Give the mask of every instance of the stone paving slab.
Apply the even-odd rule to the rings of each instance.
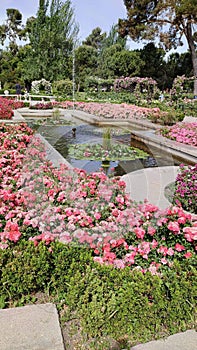
[[[197,350],[197,332],[194,330],[188,330],[188,331],[180,333],[170,336],[164,340],[153,341],[143,344],[138,345],[131,348],[130,350]]]
[[[65,350],[63,342],[63,338],[61,332],[57,310],[55,305],[51,303],[46,304],[32,305],[21,307],[0,310],[0,350]]]
[[[151,203],[157,206],[161,209],[166,209],[170,204],[164,194],[164,190],[167,185],[175,181],[176,175],[177,177],[179,167],[173,166],[167,166],[163,167],[146,168],[132,172],[122,176],[122,180],[124,180],[126,184],[126,192],[129,194],[130,198],[138,202],[142,201],[143,202],[145,198]]]

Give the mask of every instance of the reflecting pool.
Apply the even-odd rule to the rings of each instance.
[[[51,145],[74,167],[80,168],[86,170],[88,173],[97,171],[104,170],[107,175],[121,176],[127,173],[144,168],[171,165],[179,165],[179,161],[174,159],[170,154],[162,152],[158,148],[148,147],[143,144],[137,143],[132,137],[131,130],[124,128],[110,127],[111,139],[111,145],[124,144],[130,146],[139,148],[147,152],[148,155],[145,159],[105,161],[104,159],[100,160],[78,159],[69,156],[69,149],[70,145],[79,144],[102,144],[103,140],[103,133],[106,129],[106,128],[94,126],[86,124],[80,124],[72,123],[74,124],[56,126],[44,125],[39,126],[37,132],[44,136]]]

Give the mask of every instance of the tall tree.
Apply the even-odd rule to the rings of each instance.
[[[99,51],[101,51],[103,44],[106,38],[106,32],[102,33],[102,29],[100,27],[96,27],[96,28],[92,30],[92,33],[81,43],[84,45],[91,46],[95,48]]]
[[[129,35],[134,41],[138,41],[141,39],[145,39],[151,41],[158,39],[164,45],[165,49],[169,50],[174,47],[176,49],[179,45],[183,45],[182,41],[182,37],[185,36],[191,54],[193,67],[193,72],[195,77],[194,86],[194,95],[197,96],[197,64],[196,41],[197,31],[196,33],[197,23],[197,0],[123,0],[127,10],[127,19],[119,19],[119,32],[123,37]]]
[[[27,58],[24,63],[24,69],[26,72],[26,78],[31,80],[44,78],[50,81],[62,79],[69,75],[70,59],[76,39],[77,41],[78,28],[75,22],[73,9],[72,9],[70,0],[63,1],[59,0],[54,0],[48,1],[40,0],[39,8],[36,19],[30,21],[28,29],[29,29],[30,50]]]
[[[116,25],[112,25],[111,29],[110,29],[109,33],[103,41],[103,49],[104,49],[113,45],[118,44],[123,48],[121,49],[126,49],[126,44],[127,40],[126,37],[121,37],[118,31],[118,24],[114,24]]]
[[[93,76],[97,75],[98,55],[97,49],[95,47],[83,44],[84,45],[79,46],[75,51],[75,75],[76,81],[78,88],[83,89],[85,85],[84,86],[85,81],[88,76]]]
[[[5,89],[9,89],[7,90],[14,89],[15,92],[15,88],[16,82],[20,82],[21,86],[24,86],[23,82],[24,83],[22,71],[24,52],[24,47],[20,46],[17,51],[13,56],[13,52],[8,49],[4,50],[1,50],[0,55],[0,76],[1,86]]]
[[[162,48],[160,48],[156,47],[154,43],[150,42],[141,49],[136,51],[140,53],[140,56],[144,64],[143,68],[142,68],[140,76],[143,77],[151,77],[158,82],[158,87],[162,90],[166,88],[166,84],[168,80],[167,76],[166,75],[166,61],[164,60],[165,52]]]
[[[140,57],[140,53],[123,49],[120,44],[114,44],[104,50],[102,54],[102,59],[100,60],[99,71],[99,76],[106,79],[113,78],[117,78],[123,76],[125,77],[130,76],[134,76],[139,75],[144,63],[143,62]]]
[[[177,76],[181,76],[185,75],[187,77],[191,77],[193,72],[192,65],[191,54],[188,50],[188,52],[180,54],[177,52],[173,53],[169,56],[167,60],[166,65],[168,80],[168,88],[171,87],[174,80]]]
[[[0,26],[0,40],[2,45],[4,45],[6,39],[7,41],[8,39],[8,47],[10,51],[14,54],[18,51],[17,39],[21,40],[26,38],[26,33],[24,29],[24,25],[22,23],[22,15],[19,10],[11,8],[8,8],[6,11],[7,17],[6,22],[1,25]]]

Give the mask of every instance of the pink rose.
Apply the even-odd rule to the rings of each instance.
[[[176,243],[175,248],[176,251],[180,252],[186,249],[185,248],[183,245],[182,245],[178,243]]]
[[[178,222],[175,222],[171,221],[167,224],[169,225],[167,226],[169,230],[174,231],[172,232],[177,233],[181,230],[180,229]]]

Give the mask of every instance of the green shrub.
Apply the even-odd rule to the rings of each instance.
[[[78,272],[83,274],[85,270],[87,265],[92,265],[93,263],[92,257],[93,251],[83,247],[79,247],[78,245],[67,245],[60,243],[56,242],[55,244],[52,244],[52,248],[53,254],[52,253],[53,272],[51,276],[51,289],[54,293],[57,290],[62,293],[66,292],[70,285],[70,278]]]
[[[168,125],[170,126],[175,124],[183,120],[185,115],[183,111],[179,109],[175,110],[174,108],[163,108],[159,114],[155,114],[155,113],[150,115],[149,118],[152,122],[161,124],[162,125]],[[160,107],[162,106],[158,105],[159,108],[162,108]]]
[[[0,274],[1,278],[0,283],[1,295],[3,295],[7,301],[14,300],[28,294],[38,292],[43,292],[47,290],[49,285],[51,285],[51,291],[53,294],[58,291],[66,292],[69,276],[77,271],[83,271],[85,264],[89,264],[91,260],[92,251],[86,249],[81,247],[69,246],[59,243],[51,244],[50,248],[41,243],[35,247],[32,241],[21,240],[19,243],[4,250],[0,249]]]
[[[0,283],[1,295],[5,297],[6,300],[13,300],[36,291],[44,291],[47,285],[50,280],[50,276],[52,272],[51,259],[51,255],[47,247],[41,244],[34,248],[33,242],[29,242],[21,241],[20,244],[15,245],[13,248],[9,248],[0,251],[0,272],[1,278]]]
[[[79,319],[84,331],[88,336],[97,339],[104,336],[112,337],[121,343],[123,338],[134,344],[138,341],[142,342],[192,327],[195,323],[197,283],[195,263],[194,259],[189,261],[185,260],[183,264],[177,263],[170,269],[166,269],[161,276],[154,276],[149,273],[143,274],[137,270],[132,271],[128,268],[116,269],[111,266],[104,266],[93,262],[91,251],[82,246],[66,245],[59,243],[51,243],[50,247],[41,243],[35,247],[33,242],[22,241],[12,247],[0,251],[0,287],[1,291],[0,306],[4,307],[21,300],[25,303],[30,302],[37,293],[46,293],[51,296],[56,303],[61,314],[62,320],[72,318],[72,312]]]
[[[53,87],[54,93],[60,96],[67,96],[72,95],[73,86],[73,82],[71,81],[72,80],[67,79],[63,80],[57,81],[53,83]]]
[[[194,321],[196,284],[195,280],[196,276],[196,270],[189,266],[185,268],[177,264],[174,269],[170,270],[163,277],[153,276],[148,273],[144,275],[137,271],[132,272],[128,269],[118,270],[109,267],[99,266],[94,269],[88,267],[85,274],[78,273],[71,278],[67,301],[70,306],[77,308],[79,314],[82,321],[82,325],[86,332],[93,337],[108,335],[118,340],[124,335],[129,335],[132,341],[146,341],[153,338],[157,335],[159,337],[166,331],[172,333],[183,329]]]

